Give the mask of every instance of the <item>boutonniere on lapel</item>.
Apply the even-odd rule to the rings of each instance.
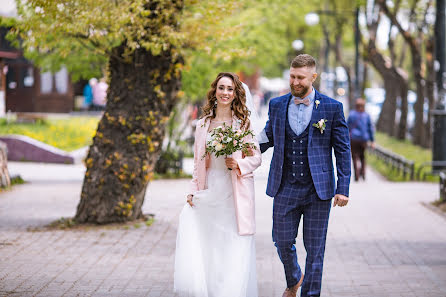
[[[318,128],[321,134],[323,134],[324,131],[326,127],[326,123],[328,121],[325,119],[320,119],[317,123],[313,123],[312,126]]]
[[[317,109],[320,103],[320,101],[319,100],[315,100],[316,108]]]

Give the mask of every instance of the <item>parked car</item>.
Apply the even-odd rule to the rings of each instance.
[[[385,99],[385,90],[382,88],[366,88],[364,91],[365,95],[366,103],[365,111],[370,115],[372,122],[376,124],[377,121],[382,108],[382,105]]]

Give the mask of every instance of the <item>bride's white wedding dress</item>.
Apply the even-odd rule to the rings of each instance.
[[[193,198],[194,208],[186,204],[180,214],[176,245],[174,284],[175,291],[182,297],[258,297],[255,258],[255,241],[254,236],[238,236],[231,179],[231,172],[225,165],[224,157],[211,156],[210,166],[207,171],[207,189],[196,192]],[[206,137],[210,138],[210,132]]]

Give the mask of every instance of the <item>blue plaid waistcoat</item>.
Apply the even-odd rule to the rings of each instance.
[[[284,167],[285,177],[290,183],[294,183],[298,182],[301,184],[311,184],[313,183],[310,170],[307,151],[308,145],[309,125],[298,137],[294,132],[290,126],[289,122],[290,121],[286,120],[285,135],[286,138],[285,143],[285,150]]]

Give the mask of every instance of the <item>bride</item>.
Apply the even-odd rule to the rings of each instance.
[[[207,103],[203,108],[203,117],[198,121],[195,134],[194,155],[194,168],[191,191],[187,198],[187,202],[180,215],[176,246],[174,281],[175,292],[181,297],[258,297],[255,258],[255,215],[253,171],[261,164],[261,156],[257,140],[251,138],[244,141],[255,143],[256,149],[251,151],[250,156],[245,156],[239,151],[226,158],[208,154],[204,159],[206,142],[211,139],[210,130],[224,124],[237,129],[250,129],[249,110],[246,105],[246,95],[244,87],[236,74],[223,72],[219,74],[212,84],[207,96]]]

